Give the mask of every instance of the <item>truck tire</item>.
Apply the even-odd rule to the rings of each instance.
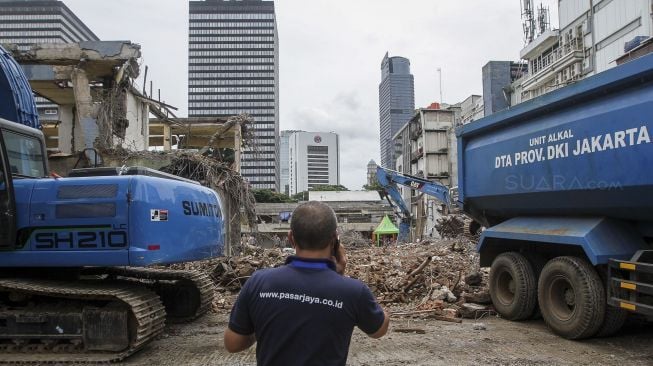
[[[628,312],[622,309],[612,306],[606,305],[605,317],[603,323],[601,327],[598,331],[595,337],[608,337],[613,335],[621,329],[628,317]]]
[[[508,252],[500,255],[494,260],[490,270],[489,281],[489,289],[492,302],[496,311],[503,317],[510,320],[522,320],[527,319],[533,314],[537,301],[537,283],[533,269],[528,260],[521,254],[514,252]]]
[[[549,261],[543,269],[539,279],[538,290],[539,308],[546,323],[553,332],[567,339],[581,339],[591,337],[597,334],[605,319],[606,305],[605,291],[603,283],[595,270],[586,260],[576,257],[565,256],[555,258]]]
[[[532,266],[535,277],[535,281],[537,285],[542,271],[547,262],[546,258],[544,256],[537,254],[528,254],[527,257]],[[543,318],[540,310],[539,305],[536,300],[536,305],[532,315],[530,318],[535,320]]]

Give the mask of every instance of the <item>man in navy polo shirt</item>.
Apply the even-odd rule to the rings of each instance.
[[[301,205],[293,212],[288,240],[296,250],[296,256],[289,257],[284,267],[256,271],[243,287],[233,308],[224,338],[225,349],[230,352],[239,352],[248,348],[256,342],[257,364],[262,365],[345,365],[353,329],[355,325],[371,337],[379,338],[386,334],[390,319],[380,306],[367,286],[360,281],[344,276],[346,257],[344,250],[338,243],[336,215],[330,207],[320,202],[311,201]]]

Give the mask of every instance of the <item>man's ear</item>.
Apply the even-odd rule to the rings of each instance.
[[[292,248],[295,249],[296,249],[296,245],[292,231],[293,230],[289,230],[288,235],[288,240],[291,245]]]

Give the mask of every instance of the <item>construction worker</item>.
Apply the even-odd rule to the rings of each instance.
[[[380,306],[368,287],[361,281],[344,276],[347,261],[345,251],[338,241],[336,216],[332,209],[324,203],[311,201],[301,205],[293,212],[288,239],[297,254],[288,258],[285,266],[256,271],[243,287],[233,308],[224,338],[225,349],[230,352],[241,352],[256,343],[257,365],[345,365],[354,325],[373,338],[381,338],[388,331],[389,317]]]

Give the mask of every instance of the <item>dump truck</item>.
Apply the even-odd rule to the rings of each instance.
[[[653,314],[653,145],[653,55],[648,55],[463,126],[457,130],[458,146],[458,203],[467,214],[486,227],[478,243],[481,265],[490,268],[489,283],[492,302],[499,315],[512,320],[524,320],[540,314],[548,326],[557,334],[570,339],[610,335],[620,329],[629,312],[649,317]]]
[[[474,220],[475,231],[484,226],[478,245],[481,266],[490,267],[489,290],[494,307],[502,317],[512,320],[523,320],[540,316],[555,333],[571,340],[615,334],[622,326],[630,312],[651,319],[653,313],[653,160],[653,55],[648,55],[461,127],[457,130],[458,178],[459,186],[452,189],[439,183],[377,167],[377,178],[390,201],[399,211],[401,237],[407,236],[410,228],[410,213],[398,191],[397,185],[404,185],[438,199],[449,206],[455,205]]]

